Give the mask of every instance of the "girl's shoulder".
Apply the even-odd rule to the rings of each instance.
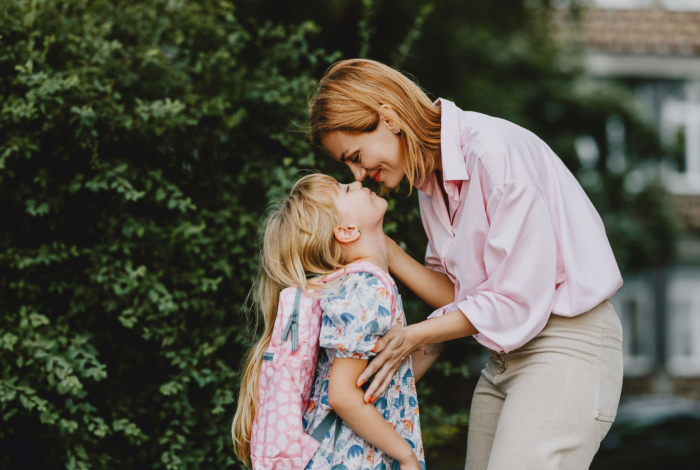
[[[320,341],[320,347],[335,349],[335,357],[348,357],[366,359],[375,354],[373,350],[379,337],[386,333],[391,326],[392,321],[391,310],[392,299],[383,282],[370,273],[362,272],[348,273],[346,278],[342,279],[337,291],[321,300],[322,318]]]
[[[366,298],[377,297],[381,299],[389,299],[392,294],[393,286],[387,286],[385,282],[370,272],[361,271],[349,273],[342,276],[335,288],[331,288],[326,300],[329,301],[340,299],[348,299],[354,297]]]

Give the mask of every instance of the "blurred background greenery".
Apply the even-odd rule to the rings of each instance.
[[[181,0],[99,1],[11,0],[0,3],[0,409],[0,468],[238,468],[229,434],[243,354],[255,336],[241,310],[255,271],[256,231],[267,200],[287,187],[300,170],[317,169],[349,182],[351,174],[310,145],[305,135],[308,95],[327,67],[338,59],[362,56],[386,62],[415,77],[433,98],[445,97],[462,108],[509,119],[542,137],[577,176],[602,215],[619,264],[626,273],[670,264],[681,227],[668,192],[659,181],[630,189],[628,174],[639,165],[678,157],[660,144],[657,127],[639,112],[629,87],[591,79],[583,67],[580,44],[562,37],[549,0],[441,1],[306,0],[190,1]],[[462,468],[470,394],[482,349],[471,340],[453,341],[419,387],[428,468]],[[385,231],[421,261],[427,241],[421,225],[416,195],[403,190],[390,194]],[[431,310],[406,292],[405,303],[411,323],[425,318]],[[575,24],[580,8],[574,4],[567,10]],[[595,149],[595,158],[586,158],[585,147]],[[622,151],[626,164],[616,164]]]

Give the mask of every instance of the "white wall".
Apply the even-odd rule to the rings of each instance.
[[[633,9],[640,8],[661,7],[668,10],[681,11],[696,11],[700,10],[700,0],[594,0],[589,2],[593,7],[608,9]]]

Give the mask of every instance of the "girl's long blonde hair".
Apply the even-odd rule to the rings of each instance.
[[[403,169],[411,191],[413,186],[422,182],[438,168],[441,156],[440,147],[441,117],[440,109],[434,105],[423,90],[415,83],[398,71],[382,63],[365,59],[350,59],[336,62],[326,71],[309,103],[310,113],[310,139],[320,147],[322,139],[329,133],[337,130],[349,133],[370,132],[374,131],[382,118],[392,119],[400,129],[401,147],[400,156]],[[385,104],[392,107],[397,117],[388,115],[381,106]]]
[[[255,418],[259,376],[263,355],[270,343],[277,312],[279,295],[284,288],[293,286],[316,290],[323,288],[323,284],[315,284],[307,275],[327,275],[343,267],[340,247],[334,237],[334,231],[341,223],[334,201],[338,186],[336,180],[331,177],[320,174],[310,174],[299,179],[285,199],[273,205],[262,227],[262,243],[259,275],[254,290],[254,302],[256,310],[256,331],[260,318],[265,323],[262,335],[247,354],[237,407],[232,426],[232,437],[235,454],[246,464],[250,464],[250,441],[253,422]]]

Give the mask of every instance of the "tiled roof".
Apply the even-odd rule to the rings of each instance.
[[[590,50],[610,53],[676,56],[700,56],[700,11],[670,11],[658,8],[621,10],[607,9],[586,9],[581,12],[582,39],[586,48]],[[564,12],[559,12],[557,20],[566,21]]]

